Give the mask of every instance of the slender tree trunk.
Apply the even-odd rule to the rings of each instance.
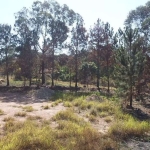
[[[24,88],[26,84],[26,78],[24,76]]]
[[[77,88],[78,84],[77,86],[78,82],[78,66],[77,62],[78,64],[77,60],[78,62],[77,57],[77,51],[76,49],[75,62],[75,90],[77,93]]]
[[[30,76],[29,82],[29,86],[31,86],[32,78]]]
[[[6,51],[6,70],[7,82],[7,86],[9,86],[9,78],[8,65],[8,56]]]
[[[133,93],[132,81],[132,77],[130,75],[130,87],[129,91],[130,89],[129,93],[130,91],[129,95],[130,97],[129,98],[130,104],[130,108],[132,108],[133,96],[132,97]]]
[[[71,90],[71,68],[70,70],[69,77],[70,75],[69,79],[70,77],[70,92]]]
[[[99,93],[100,91],[100,84],[99,79],[100,77],[99,68],[98,66],[97,75],[97,86]]]
[[[100,80],[99,82],[100,78],[100,69],[99,56],[99,52],[98,54],[97,58],[98,56],[97,61],[97,86],[99,93],[100,91]]]
[[[110,83],[109,70],[109,63],[107,58],[107,77],[108,89],[107,90],[109,94],[110,92]]]
[[[53,47],[52,58],[52,86],[54,86],[54,66],[55,68],[54,63],[54,45],[53,43]]]
[[[44,71],[45,67],[45,63],[42,57],[42,85],[45,84],[45,75]]]

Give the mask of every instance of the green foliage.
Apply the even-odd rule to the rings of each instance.
[[[137,29],[133,29],[130,27],[126,27],[124,31],[120,30],[119,29],[120,46],[116,52],[115,56],[116,60],[115,73],[116,81],[122,92],[122,89],[125,94],[123,95],[127,97],[125,98],[130,101],[130,105],[132,108],[132,102],[134,91],[134,89],[135,85],[139,78],[139,76],[141,76],[144,69],[145,59],[145,55],[142,48],[139,47],[143,45],[144,44],[139,42],[140,38],[142,38],[138,35],[138,31]]]
[[[111,127],[110,126],[109,133],[112,137],[113,138],[115,138],[119,140],[125,139],[127,140],[128,138],[137,137],[141,137],[146,136],[146,135],[150,130],[150,123],[145,121],[143,121],[141,122],[136,120],[132,117],[130,116],[128,117],[124,120],[120,120],[116,121]]]

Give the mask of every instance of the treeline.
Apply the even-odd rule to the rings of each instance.
[[[7,24],[0,24],[0,52],[1,56],[0,73],[7,76],[7,86],[9,86],[9,76],[13,75],[16,80],[29,80],[31,85],[33,78],[39,85],[47,84],[47,78],[51,79],[51,86],[55,85],[54,81],[56,80],[69,81],[71,87],[74,80],[76,91],[78,87],[78,82],[85,84],[85,85],[92,84],[96,85],[99,91],[102,83],[106,83],[108,94],[110,91],[110,84],[118,88],[122,94],[126,96],[127,100],[130,100],[130,106],[132,106],[132,100],[134,96],[137,99],[142,99],[145,89],[148,89],[150,66],[150,55],[149,50],[150,46],[149,42],[150,38],[149,27],[150,29],[150,21],[149,17],[150,9],[150,2],[147,2],[145,6],[141,6],[130,12],[125,21],[125,25],[124,30],[120,29],[115,33],[109,23],[105,23],[98,19],[91,28],[87,30],[84,25],[84,21],[81,15],[75,12],[66,5],[61,5],[54,0],[44,1],[45,2],[35,1],[30,8],[23,8],[15,14],[15,23],[13,28]],[[65,50],[65,54],[61,54],[64,52]]]

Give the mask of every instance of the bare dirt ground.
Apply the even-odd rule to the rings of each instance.
[[[1,115],[0,118],[0,128],[1,130],[3,126],[5,122],[4,123],[4,118],[11,117],[12,117],[19,121],[23,121],[27,119],[27,117],[31,116],[34,117],[40,117],[43,119],[47,120],[51,118],[60,111],[65,110],[66,110],[66,106],[65,108],[62,103],[54,107],[50,107],[53,102],[46,99],[47,98],[42,99],[41,97],[39,98],[32,93],[34,92],[28,93],[12,92],[8,92],[4,91],[6,92],[0,92],[0,109],[4,111],[4,115]],[[131,140],[123,144],[121,150],[150,150],[150,142],[145,142],[139,141]],[[110,125],[112,125],[104,121],[105,120],[101,118],[96,121],[97,122],[91,123],[92,126],[100,132],[102,133],[106,133],[108,130]],[[16,113],[20,112],[24,112],[23,108],[27,106],[29,106],[33,107],[34,110],[31,112],[25,112],[28,114],[24,117],[15,116]],[[83,113],[79,113],[78,115],[88,121],[88,120],[86,117],[85,118]],[[43,109],[43,106],[47,106],[47,104],[50,108],[48,109]],[[146,108],[146,112],[147,110],[149,115],[149,110],[150,109]],[[55,126],[55,122],[54,125],[52,122],[52,126]],[[144,109],[143,106],[142,109]]]

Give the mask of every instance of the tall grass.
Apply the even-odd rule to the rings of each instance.
[[[38,149],[39,150],[91,150],[93,149],[98,150],[115,149],[117,145],[113,140],[109,142],[101,135],[87,123],[82,119],[75,115],[72,111],[68,110],[66,111],[62,111],[59,113],[54,117],[57,122],[58,122],[58,126],[54,129],[50,128],[50,123],[42,123],[42,125],[40,125],[32,121],[27,121],[23,123],[18,123],[12,122],[11,125],[13,126],[7,126],[6,130],[9,131],[4,137],[0,139],[0,149],[5,150],[25,150],[29,149],[34,150]],[[104,143],[108,143],[104,145]]]
[[[109,132],[110,136],[115,139],[124,140],[129,139],[127,138],[137,137],[141,137],[146,136],[149,131],[150,133],[150,123],[146,121],[139,121],[130,116],[126,116],[125,119],[126,120],[121,120],[123,119],[118,120],[110,127]]]

